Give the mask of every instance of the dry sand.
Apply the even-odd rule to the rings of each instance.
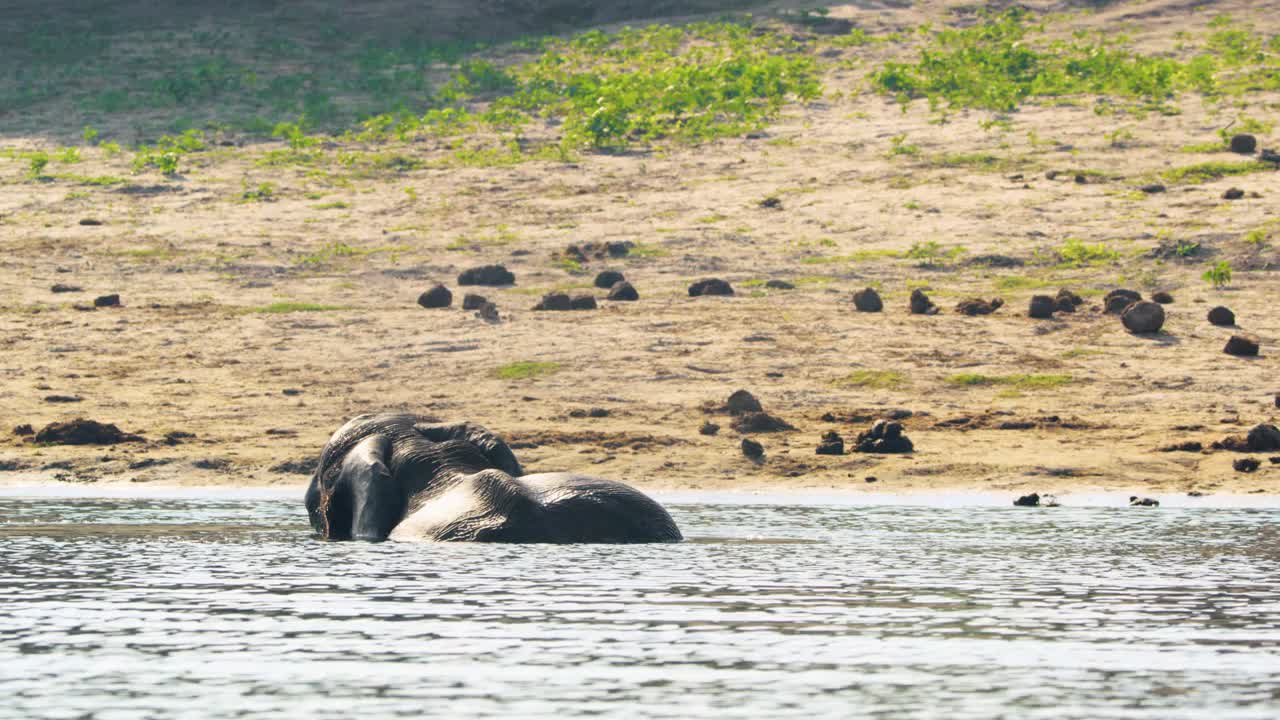
[[[0,484],[303,485],[309,476],[272,469],[314,458],[333,429],[356,413],[397,409],[482,423],[510,440],[527,469],[594,473],[655,490],[912,492],[934,490],[1267,493],[1280,491],[1280,464],[1242,475],[1231,468],[1237,452],[1159,452],[1157,448],[1190,439],[1208,443],[1277,417],[1279,326],[1276,249],[1243,243],[1241,235],[1275,217],[1280,174],[1270,172],[1137,194],[1160,171],[1210,158],[1178,152],[1182,145],[1212,140],[1223,119],[1189,96],[1177,116],[1099,117],[1089,104],[1028,106],[1012,115],[1013,130],[981,129],[989,113],[959,113],[936,125],[922,102],[905,113],[888,99],[856,92],[861,70],[832,67],[825,101],[793,107],[762,136],[689,148],[494,168],[437,167],[343,182],[252,162],[275,143],[230,149],[193,163],[180,181],[139,175],[131,191],[28,182],[22,162],[0,161],[0,463]],[[1102,11],[1082,24],[1105,28],[1127,21],[1139,48],[1169,47],[1175,31],[1206,20],[1177,3],[1155,2]],[[896,408],[912,413],[903,421],[917,451],[911,455],[815,455],[823,431],[853,436]],[[797,430],[753,435],[767,450],[761,464],[743,457],[728,418],[703,411],[743,387]],[[642,299],[581,312],[532,312],[543,291],[590,284],[595,270],[621,269]],[[110,422],[147,440],[108,447],[37,446],[8,429],[77,417]],[[1115,287],[1172,292],[1164,334],[1135,337],[1098,308],[1102,293]],[[588,263],[589,275],[570,275],[552,257],[571,243],[633,241],[656,254]],[[885,29],[945,16],[945,3],[923,3],[911,9],[840,7],[833,14]],[[1035,263],[1070,238],[1107,243],[1120,260],[1077,269]],[[1262,337],[1262,357],[1247,359],[1222,354],[1230,330],[1207,324],[1206,311],[1219,303],[1233,308],[1241,328]],[[1088,294],[1082,311],[1047,321],[1027,318],[1029,296],[1060,286]],[[1055,387],[959,386],[947,379],[959,373],[1070,375],[1071,383]],[[502,262],[518,276],[514,288],[459,288],[455,277],[465,267]],[[1153,260],[1146,253],[1170,238],[1198,241],[1211,260]],[[965,255],[931,265],[888,255],[930,240]],[[1008,304],[992,316],[965,318],[952,311],[958,299],[1001,296]],[[553,373],[523,380],[499,380],[496,370],[519,360],[560,364]],[[503,322],[490,325],[458,307],[468,290],[497,302]],[[738,289],[734,297],[687,297],[686,286],[701,277],[723,277]],[[878,314],[853,312],[851,292],[869,285],[881,287],[887,308]],[[423,310],[414,299],[438,280],[454,290],[454,308]],[[948,166],[943,156],[980,151],[1008,159],[999,169]],[[127,162],[88,151],[79,174],[124,174]],[[1222,257],[1236,268],[1231,287],[1214,291],[1198,276]],[[933,317],[907,314],[907,295],[923,285],[944,312]],[[840,384],[860,369],[901,374],[888,388]],[[340,306],[337,310],[272,314],[249,310],[284,301]],[[1026,267],[992,270],[965,259],[993,253],[1022,258]],[[1274,118],[1278,96],[1250,94],[1245,111]],[[424,141],[405,151],[428,162],[446,157],[443,145]],[[272,202],[243,202],[243,192],[265,181],[275,184]],[[83,312],[72,307],[117,292],[124,306]],[[889,158],[892,137],[906,133],[920,153]],[[1238,3],[1220,9],[1273,15],[1279,4]],[[872,62],[890,50],[849,48],[843,56]],[[766,290],[751,282],[777,278],[794,282],[795,290]],[[1121,126],[1133,136],[1117,148],[1104,135]],[[356,255],[324,255],[336,242],[359,250]],[[51,294],[55,282],[81,286],[82,293]],[[1230,185],[1258,195],[1221,200]],[[715,437],[698,433],[707,419],[723,426]],[[588,408],[605,408],[608,417],[574,417]],[[167,445],[171,430],[195,435]],[[39,146],[34,137],[8,146]]]

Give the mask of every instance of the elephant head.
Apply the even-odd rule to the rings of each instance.
[[[681,540],[680,532],[663,507],[641,493],[621,483],[565,473],[526,476],[507,443],[485,428],[471,423],[439,423],[424,417],[405,414],[362,415],[344,424],[327,443],[305,498],[313,529],[324,538],[338,540],[424,539],[523,542],[656,542]]]

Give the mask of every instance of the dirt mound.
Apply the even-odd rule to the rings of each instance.
[[[71,445],[108,445],[129,442],[142,442],[143,438],[137,435],[123,432],[115,424],[105,424],[92,420],[80,418],[71,421],[51,423],[39,431],[35,437],[36,443]]]
[[[458,277],[458,285],[475,285],[496,286],[511,285],[515,283],[515,276],[504,265],[488,265],[465,270]]]
[[[961,314],[969,316],[986,315],[993,313],[1004,305],[1004,301],[999,298],[995,298],[989,301],[978,298],[974,298],[961,301],[956,307],[956,311]]]

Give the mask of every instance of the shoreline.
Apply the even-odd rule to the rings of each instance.
[[[640,489],[667,504],[789,505],[859,507],[891,506],[952,507],[1010,507],[1018,492],[964,487],[897,489],[892,490],[788,488],[751,488],[702,490],[638,485]],[[29,483],[0,483],[0,500],[25,499],[80,499],[111,498],[173,500],[296,500],[300,508],[306,484],[225,484],[177,485],[112,482],[88,484],[73,484],[52,481]],[[1142,496],[1156,498],[1162,507],[1182,509],[1280,509],[1280,494],[1227,492],[1193,496],[1176,492],[1148,492]],[[1049,509],[1068,510],[1074,508],[1128,508],[1128,494],[1142,491],[1082,486],[1053,493],[1062,505]]]

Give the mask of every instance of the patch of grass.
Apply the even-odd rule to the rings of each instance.
[[[1061,357],[1064,359],[1073,359],[1105,355],[1105,351],[1092,348],[1073,348],[1062,353]]]
[[[1040,289],[1052,286],[1056,283],[1049,280],[1037,278],[1032,278],[1024,276],[1010,275],[1012,276],[1003,276],[997,279],[994,285],[997,290],[1007,292]]]
[[[1245,161],[1214,161],[1173,168],[1162,173],[1162,177],[1167,181],[1173,183],[1200,183],[1219,179],[1223,177],[1240,175],[1274,170],[1274,166],[1268,163],[1254,160]]]
[[[503,380],[526,380],[548,375],[558,372],[563,366],[557,362],[519,361],[504,365],[496,369],[493,374],[497,378]]]
[[[274,200],[275,196],[275,184],[268,182],[264,182],[255,187],[251,188],[246,186],[242,193],[242,200],[248,202],[268,202]]]
[[[638,242],[637,241],[630,249],[626,257],[639,259],[656,258],[667,256],[670,251],[660,246]]]
[[[329,202],[313,205],[313,209],[320,210],[345,209],[350,208],[350,204],[344,201],[333,201]]]
[[[1014,169],[1020,165],[1017,161],[1007,158],[1003,158],[992,153],[984,152],[977,152],[973,153],[950,153],[934,157],[930,161],[931,166],[939,168],[961,168],[994,172],[1004,172]]]
[[[1228,146],[1222,142],[1206,142],[1204,143],[1196,143],[1185,145],[1179,148],[1179,152],[1192,154],[1207,153],[1224,152],[1228,150]]]
[[[890,150],[887,152],[888,157],[905,156],[915,156],[920,153],[920,149],[918,145],[911,144],[907,142],[907,134],[903,133],[892,137]]]
[[[1059,374],[1032,374],[988,375],[969,373],[963,373],[949,376],[945,380],[950,385],[970,387],[1006,386],[1021,390],[1042,389],[1051,389],[1067,385],[1073,382],[1072,376]]]
[[[1077,238],[1069,238],[1062,246],[1055,251],[1061,263],[1068,266],[1080,267],[1111,262],[1119,259],[1121,253],[1108,248],[1105,243],[1086,243]]]
[[[348,309],[344,306],[287,301],[282,301],[259,307],[249,308],[245,312],[268,314],[283,314],[301,312],[322,312],[343,310]]]
[[[1230,284],[1232,277],[1232,267],[1229,261],[1224,260],[1217,263],[1214,267],[1209,269],[1202,275],[1202,279],[1210,284],[1215,290],[1226,286]]]
[[[835,385],[842,387],[860,387],[884,390],[894,390],[909,384],[907,377],[903,373],[895,371],[863,369],[855,371],[846,376],[835,381]]]

